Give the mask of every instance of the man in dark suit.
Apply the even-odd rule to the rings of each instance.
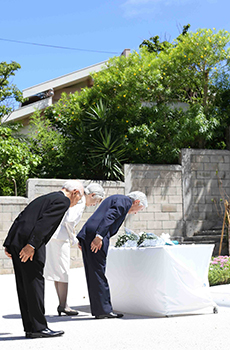
[[[83,186],[80,181],[73,180],[69,180],[65,182],[61,191],[47,194],[34,199],[18,216],[15,220],[10,229],[3,245],[5,248],[5,252],[8,257],[12,258],[14,268],[20,309],[24,328],[27,338],[53,337],[63,335],[64,331],[53,331],[48,328],[45,316],[44,303],[44,285],[43,270],[45,262],[45,246],[57,228],[69,207],[75,205],[81,198],[84,192]]]
[[[96,319],[109,318],[119,318],[123,316],[123,314],[115,314],[113,311],[110,298],[109,286],[105,274],[106,264],[106,260],[109,244],[110,237],[114,236],[123,222],[127,213],[132,214],[136,213],[148,205],[146,197],[144,193],[137,191],[129,193],[128,195],[113,195],[105,199],[94,213],[88,220],[78,234],[77,237],[79,241],[79,247],[82,251],[89,296],[92,314]]]

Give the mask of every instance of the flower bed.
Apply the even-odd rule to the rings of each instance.
[[[230,282],[230,257],[228,256],[220,256],[216,257],[213,257],[210,263],[209,270],[208,278],[209,280],[210,286],[225,284],[229,284]]]

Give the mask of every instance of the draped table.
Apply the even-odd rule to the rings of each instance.
[[[131,314],[151,316],[170,316],[180,314],[187,314],[193,312],[199,312],[203,309],[209,307],[213,307],[213,312],[217,312],[217,307],[211,296],[208,279],[208,275],[209,265],[214,247],[214,244],[198,244],[196,245],[181,245],[138,248],[110,248],[107,260],[107,267],[106,274],[109,282],[112,302],[114,310]]]

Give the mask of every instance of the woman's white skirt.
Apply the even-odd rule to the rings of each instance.
[[[44,276],[47,280],[63,282],[68,283],[68,279],[70,267],[70,242],[65,240],[65,241],[57,239],[51,239],[46,246],[46,261],[44,271]]]

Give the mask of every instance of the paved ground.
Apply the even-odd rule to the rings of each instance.
[[[81,312],[78,316],[70,317],[66,316],[58,317],[56,310],[58,303],[55,290],[52,282],[46,282],[46,313],[49,327],[54,330],[65,330],[64,336],[56,338],[38,339],[26,339],[22,328],[15,287],[14,275],[0,275],[1,296],[0,301],[0,350],[33,349],[40,350],[51,349],[73,350],[71,349],[116,350],[143,350],[153,349],[160,350],[191,350],[217,350],[229,346],[230,340],[230,285],[211,287],[211,291],[214,300],[219,306],[219,313],[214,315],[211,307],[200,314],[182,316],[155,318],[127,315],[121,319],[94,320],[89,311],[89,305],[83,268],[71,269],[69,296],[69,305]]]

